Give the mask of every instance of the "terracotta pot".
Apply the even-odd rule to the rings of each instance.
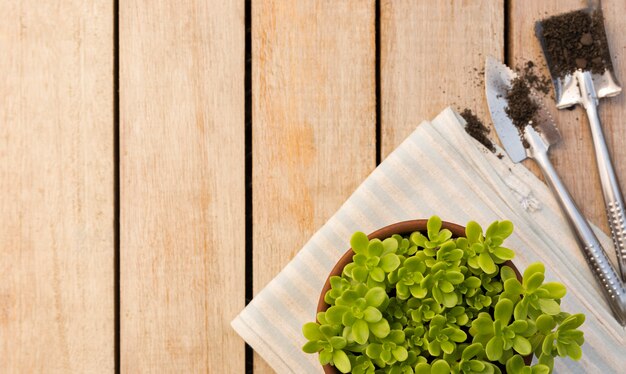
[[[419,219],[400,222],[379,229],[368,235],[369,239],[378,239],[383,240],[395,234],[406,235],[416,231],[420,231],[426,234],[427,226],[427,219]],[[350,247],[346,252],[339,260],[333,268],[327,278],[319,298],[317,309],[317,313],[325,311],[330,307],[324,300],[324,296],[331,287],[330,282],[330,277],[335,276],[340,276],[345,266],[351,262],[355,254]],[[450,222],[442,221],[442,229],[449,229],[452,233],[452,237],[465,237],[465,227]],[[323,366],[325,374],[341,374],[337,369],[329,364]],[[519,271],[511,261],[507,261],[500,266],[506,265],[512,268],[521,283],[522,277]],[[530,365],[532,358],[532,354],[523,358],[527,365]],[[505,373],[503,366],[502,369],[503,373]]]

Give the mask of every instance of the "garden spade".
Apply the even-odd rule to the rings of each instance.
[[[584,108],[588,118],[595,152],[596,162],[600,178],[608,221],[618,260],[619,270],[622,281],[626,282],[626,214],[622,195],[619,184],[605,140],[597,107],[601,98],[615,96],[621,92],[621,88],[611,68],[605,69],[603,73],[595,73],[580,68],[568,74],[559,74],[559,63],[553,59],[567,60],[562,51],[558,55],[551,51],[545,38],[544,26],[545,20],[536,23],[535,28],[536,35],[540,42],[550,71],[555,90],[556,105],[558,109],[569,108],[580,103]],[[611,60],[603,27],[601,9],[597,3],[581,11],[594,16],[593,20],[602,31],[596,33],[596,42],[591,38],[592,33],[583,34],[587,39],[587,43],[596,43],[603,46],[605,59]],[[574,12],[558,16],[559,18],[571,16]],[[569,60],[578,60],[572,55]],[[560,40],[559,36],[555,36],[555,40]]]
[[[560,135],[549,114],[541,105],[539,99],[534,97],[540,107],[539,111],[521,132],[512,122],[505,110],[508,106],[507,95],[511,87],[511,81],[518,76],[505,65],[492,58],[488,58],[486,62],[485,75],[487,101],[495,128],[505,150],[513,162],[517,163],[527,158],[534,159],[542,171],[548,184],[556,196],[580,245],[581,250],[601,288],[616,319],[622,326],[626,326],[626,291],[624,286],[610,262],[593,231],[575,203],[553,167],[548,156],[548,148],[560,140]]]

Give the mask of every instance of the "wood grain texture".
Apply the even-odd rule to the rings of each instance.
[[[449,105],[458,110],[468,108],[475,112],[486,124],[490,122],[485,97],[482,71],[486,56],[503,57],[504,47],[504,9],[502,0],[461,1],[395,0],[381,0],[381,102],[382,152],[383,158],[392,151],[424,120],[430,120]]]
[[[121,373],[169,373],[244,372],[244,344],[228,324],[243,307],[245,299],[244,258],[245,194],[244,169],[244,2],[139,0],[120,2],[121,221]]]
[[[375,167],[376,142],[375,133],[375,1],[299,1],[294,3],[275,0],[252,2],[253,110],[253,189],[254,289],[256,293],[283,268],[314,232],[334,213],[351,193]],[[254,373],[272,372],[268,366],[256,355]]]
[[[0,191],[0,373],[68,372],[79,373],[111,373],[114,369],[114,339],[113,114],[113,3],[86,0],[51,3],[38,1],[0,2]]]
[[[562,135],[562,141],[551,148],[551,159],[565,184],[587,218],[607,232],[608,228],[600,183],[595,161],[588,121],[583,108],[579,105],[572,111],[555,109],[553,96],[546,99],[546,104],[553,116]],[[510,11],[510,60],[517,65],[529,60],[537,62],[546,76],[548,72],[540,46],[534,35],[534,21],[553,15],[585,7],[587,2],[583,0],[573,0],[554,2],[535,0],[512,0]],[[614,162],[616,174],[621,177],[621,189],[626,192],[626,115],[626,96],[622,94],[617,97],[600,100],[599,110],[607,143]],[[626,22],[623,15],[626,10],[626,2],[619,0],[602,0],[608,39],[618,79],[626,80],[626,65],[623,60],[626,55],[626,39],[622,37]],[[538,173],[536,168],[532,169]]]

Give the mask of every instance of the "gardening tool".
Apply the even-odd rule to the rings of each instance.
[[[594,146],[597,166],[599,172],[608,221],[616,251],[621,279],[626,283],[626,212],[624,206],[624,201],[605,140],[597,108],[600,98],[615,96],[621,92],[621,88],[612,70],[607,68],[603,74],[592,74],[592,72],[579,69],[562,77],[557,76],[544,38],[542,22],[538,21],[535,26],[536,35],[540,42],[551,74],[555,90],[556,105],[558,109],[568,108],[579,103],[583,106],[587,114]],[[597,2],[584,11],[590,14],[602,11]]]
[[[581,213],[551,163],[547,153],[549,146],[556,143],[560,140],[560,134],[548,112],[542,107],[530,122],[525,127],[521,133],[504,110],[508,107],[507,94],[511,87],[511,81],[518,76],[505,65],[490,57],[486,62],[485,74],[487,99],[493,123],[505,150],[513,162],[517,163],[527,158],[534,159],[542,171],[546,180],[558,199],[561,207],[578,239],[581,249],[609,304],[617,320],[622,326],[626,326],[626,289],[614,269],[587,221]],[[541,102],[535,97],[535,101],[541,106]]]

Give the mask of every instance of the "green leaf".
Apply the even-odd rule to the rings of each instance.
[[[369,243],[366,253],[367,253],[369,257],[377,257],[381,255],[383,253],[384,249],[383,243],[378,239],[372,239]]]
[[[539,288],[544,289],[549,293],[549,294],[551,298],[555,299],[559,299],[563,298],[566,294],[566,289],[564,285],[560,283],[556,282],[549,282],[544,284]]]
[[[469,362],[470,368],[473,372],[479,373],[492,374],[494,373],[493,369],[489,370],[489,368],[486,369],[486,365],[482,362],[477,360],[473,360]]]
[[[452,342],[448,341],[441,341],[440,344],[442,351],[447,354],[451,354],[454,350],[455,349],[455,345]]]
[[[493,250],[493,254],[502,260],[510,260],[514,258],[516,253],[512,250],[504,247],[498,247]]]
[[[427,222],[427,227],[428,237],[432,240],[439,232],[442,226],[442,221],[438,216],[432,215]]]
[[[449,240],[452,236],[452,235],[451,231],[447,229],[444,229],[440,231],[436,238],[437,242],[442,243],[443,243]]]
[[[482,344],[478,343],[474,343],[468,346],[463,350],[462,357],[463,360],[469,360],[474,357],[480,354],[483,350]]]
[[[363,315],[363,319],[367,322],[372,323],[380,321],[383,317],[381,312],[376,308],[371,306],[369,306],[364,310]]]
[[[559,340],[557,338],[556,343],[557,351],[559,356],[563,357],[567,356],[567,348],[565,344]]]
[[[415,374],[431,374],[431,367],[429,364],[425,363],[418,363],[415,367]]]
[[[329,350],[324,350],[320,352],[319,356],[319,360],[322,365],[329,364],[332,360],[333,356],[333,352]]]
[[[403,268],[407,270],[413,272],[422,270],[419,268],[425,268],[423,262],[416,256],[414,256],[409,258],[404,261]],[[399,270],[402,271],[402,269]]]
[[[559,331],[568,330],[572,330],[577,328],[583,324],[585,320],[585,316],[586,315],[578,313],[580,314],[576,314],[568,316],[561,324],[558,329]]]
[[[542,353],[545,355],[550,356],[552,355],[552,351],[554,347],[554,334],[550,334],[545,337],[545,338],[542,344]]]
[[[453,291],[454,289],[454,287],[452,283],[446,280],[440,280],[438,283],[438,285],[441,291],[445,293],[449,293]]]
[[[436,302],[440,304],[443,304],[444,302],[443,298],[443,294],[439,288],[433,288],[432,291],[432,295]]]
[[[413,297],[420,299],[424,298],[427,294],[428,290],[427,289],[422,287],[419,285],[414,285],[410,287],[410,292]]]
[[[336,301],[337,305],[344,305],[350,307],[360,298],[358,293],[356,291],[352,290],[346,290]]]
[[[392,353],[395,358],[396,359],[401,362],[404,361],[408,358],[408,352],[405,347],[400,346],[396,346],[392,351]]]
[[[398,249],[399,245],[398,241],[394,238],[388,238],[382,241],[382,243],[384,248],[384,252],[382,253],[395,253]]]
[[[559,313],[560,313],[560,306],[555,300],[549,299],[539,299],[538,302],[540,307],[543,312],[548,314],[551,315],[555,315]]]
[[[334,326],[328,325],[321,325],[320,327],[320,331],[324,336],[327,340],[328,339],[333,336],[336,336],[338,332],[336,328]]]
[[[365,352],[367,356],[373,359],[377,359],[379,358],[382,351],[382,344],[372,343],[367,346]]]
[[[449,374],[450,372],[450,367],[448,363],[444,360],[437,360],[432,363],[431,368],[431,374]]]
[[[481,283],[480,279],[474,276],[470,276],[463,281],[464,285],[469,288],[476,288],[480,287]]]
[[[542,364],[537,364],[533,366],[532,369],[531,373],[534,374],[549,374],[550,372],[550,367],[547,366]]]
[[[511,235],[513,231],[514,227],[513,223],[508,220],[504,220],[497,223],[497,227],[496,231],[492,233],[492,235],[497,236],[503,239],[504,239]]]
[[[529,323],[525,320],[515,320],[514,322],[510,324],[510,328],[517,334],[521,334],[525,332],[529,327]]]
[[[383,282],[385,279],[385,272],[380,267],[376,267],[372,269],[371,270],[369,274],[370,274],[370,278],[375,281],[378,282]]]
[[[508,266],[502,266],[500,272],[500,276],[503,282],[505,282],[509,279],[517,279],[516,275],[514,270]]]
[[[504,341],[499,337],[495,336],[490,339],[485,348],[486,354],[490,361],[494,361],[498,360],[502,357],[503,351]]]
[[[523,299],[515,305],[514,312],[514,319],[517,320],[525,320],[528,314],[528,304],[527,299]]]
[[[343,314],[342,321],[341,320],[342,325],[347,326],[352,326],[357,319],[352,313],[353,312],[347,312]]]
[[[553,317],[547,314],[542,314],[537,318],[536,322],[536,326],[539,331],[545,334],[549,333],[556,325],[556,323]]]
[[[340,372],[345,373],[350,373],[351,371],[351,364],[349,359],[347,355],[344,351],[340,350],[337,350],[333,352],[333,362],[335,366]]]
[[[426,240],[426,238],[419,232],[413,232],[410,236],[410,241],[417,246],[422,247],[423,247]]]
[[[355,253],[364,253],[367,248],[368,248],[369,240],[366,234],[362,232],[355,232],[352,236],[350,242],[350,244],[352,248]]]
[[[536,290],[543,283],[544,279],[544,274],[542,273],[534,273],[528,277],[524,276],[523,279],[523,285],[527,292],[530,292]]]
[[[433,356],[439,356],[441,353],[441,349],[439,341],[435,340],[429,342],[427,348],[428,348],[428,352]]]
[[[550,372],[552,372],[554,365],[554,357],[550,355],[546,355],[542,354],[543,355],[540,355],[538,360],[538,364],[547,366],[549,368]]]
[[[458,271],[447,271],[445,274],[445,279],[455,285],[458,284],[462,283],[464,281],[464,277],[462,273]]]
[[[309,353],[310,354],[314,353],[319,352],[322,348],[318,341],[310,341],[306,343],[305,343],[302,349],[305,353]]]
[[[581,347],[576,344],[569,344],[567,347],[567,355],[571,358],[576,361],[580,360],[582,356],[582,352]]]
[[[401,330],[392,330],[389,334],[386,339],[390,340],[396,344],[400,344],[404,343],[405,339],[405,335],[403,331]]]
[[[457,328],[449,335],[450,339],[451,340],[458,343],[464,342],[467,338],[467,334],[463,331]]]
[[[331,306],[326,312],[325,316],[328,322],[332,324],[340,324],[342,321],[343,314],[347,312],[349,308],[348,308],[344,306]]]
[[[352,326],[352,334],[355,342],[359,344],[365,344],[369,337],[369,328],[367,323],[363,320],[357,320]]]
[[[470,244],[475,243],[482,241],[482,229],[480,225],[476,222],[475,221],[471,221],[467,223],[466,228],[466,236]]]
[[[386,273],[390,273],[398,268],[400,264],[400,260],[398,256],[394,253],[390,253],[384,256],[383,256],[379,265]]]
[[[517,335],[513,340],[513,349],[522,355],[526,355],[530,354],[532,350],[530,342],[525,338],[521,336]]]
[[[387,295],[385,291],[382,287],[375,287],[366,292],[364,297],[366,301],[368,306],[378,307],[387,299]]]
[[[504,289],[507,293],[516,295],[520,295],[523,294],[524,290],[522,285],[518,280],[514,278],[509,278],[511,279],[507,279],[504,283]]]
[[[347,345],[347,341],[344,337],[340,336],[333,336],[335,337],[331,337],[329,341],[333,349],[342,349]]]
[[[490,317],[488,313],[481,312],[478,316],[472,323],[472,327],[478,331],[482,333],[494,332],[493,331],[493,322]]]
[[[302,330],[304,337],[311,341],[313,341],[320,340],[324,338],[322,334],[319,329],[319,325],[318,324],[313,322],[310,322],[303,325]]]
[[[357,266],[355,267],[354,267],[351,275],[353,279],[354,279],[360,282],[365,282],[369,274],[369,272],[366,267],[361,266]]]
[[[495,307],[494,314],[494,319],[499,320],[502,324],[504,326],[508,325],[512,314],[514,306],[512,301],[508,299],[500,299]]]
[[[528,266],[526,270],[524,271],[523,275],[523,279],[526,279],[533,275],[533,274],[538,273],[544,274],[545,272],[545,266],[541,263],[539,261]]]
[[[469,257],[467,260],[467,265],[473,269],[478,269],[480,268],[478,264],[478,257],[476,256],[472,256],[474,257]]]
[[[490,255],[486,252],[482,252],[478,257],[478,263],[480,267],[484,272],[488,274],[492,274],[496,272],[497,269],[493,260]]]
[[[390,332],[390,326],[387,320],[383,318],[378,322],[369,325],[369,330],[377,337],[382,339],[388,336]]]
[[[507,373],[511,373],[512,374],[521,372],[525,365],[523,358],[519,355],[514,355],[506,361],[506,369]]]
[[[442,303],[445,307],[450,308],[451,308],[457,305],[458,301],[458,297],[456,293],[452,292],[453,293],[444,293],[442,294],[443,298]]]

